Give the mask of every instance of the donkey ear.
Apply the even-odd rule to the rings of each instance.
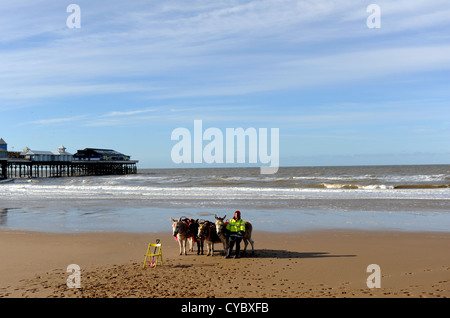
[[[227,218],[226,217],[226,215],[224,215],[223,219]]]
[[[175,221],[171,216],[170,219],[172,222],[176,222]]]

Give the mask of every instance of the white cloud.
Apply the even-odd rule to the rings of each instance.
[[[78,121],[86,118],[88,116],[86,115],[78,115],[76,116],[60,118],[40,119],[42,120],[31,121],[23,124],[31,124],[44,125],[61,124],[65,124],[71,122]]]
[[[147,109],[138,110],[126,111],[116,111],[110,112],[102,116],[105,117],[110,117],[123,116],[127,116],[141,114],[158,111],[157,110],[159,109],[154,108],[151,108]]]
[[[337,83],[345,81],[352,81],[371,78],[377,78],[399,74],[410,74],[416,72],[441,70],[450,68],[450,45],[441,45],[443,46],[403,47],[398,47],[366,50],[355,52],[348,52],[340,54],[333,54],[296,60],[283,63],[282,71],[291,70],[289,80],[294,81],[296,76],[298,82],[303,85],[315,85],[327,83]]]
[[[64,5],[42,0],[37,2],[18,1],[0,4],[2,15],[0,44],[5,48],[0,51],[0,101],[40,99],[64,96],[76,96],[122,92],[140,93],[159,98],[203,96],[235,95],[322,85],[389,76],[393,74],[435,70],[448,65],[449,47],[442,42],[443,34],[442,26],[448,26],[448,10],[444,0],[390,1],[378,0],[382,10],[382,29],[369,31],[365,24],[367,16],[366,8],[370,1],[356,2],[351,0],[331,1],[321,0],[200,1],[177,1],[158,3],[139,1],[110,3],[105,1],[82,3],[82,26],[80,30],[70,30],[65,27],[66,14]],[[407,35],[422,29],[427,32],[425,37]]]

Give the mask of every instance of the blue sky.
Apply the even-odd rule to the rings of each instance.
[[[170,152],[176,142],[171,140],[171,132],[178,127],[193,129],[193,120],[202,120],[204,128],[280,128],[280,166],[450,163],[450,6],[448,0],[383,1],[265,0],[205,1],[189,0],[157,1],[17,0],[0,2],[0,137],[7,141],[9,150],[20,150],[26,146],[36,150],[56,150],[62,144],[72,153],[86,147],[113,148],[140,160],[140,168],[178,167],[171,161]],[[373,2],[381,7],[381,29],[368,29],[366,7]],[[68,29],[66,9],[73,2],[81,7],[81,29]]]

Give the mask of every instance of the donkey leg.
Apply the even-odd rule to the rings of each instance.
[[[204,255],[204,241],[200,239],[199,242],[200,246],[199,244],[200,248],[199,246],[201,253],[201,255]]]
[[[208,256],[210,256],[212,251],[212,243],[210,242],[207,243],[208,249],[207,257]]]
[[[179,238],[178,242],[179,244],[179,255],[182,255],[182,242]]]
[[[189,238],[190,247],[189,251],[192,252],[194,251],[194,238],[192,237]]]
[[[181,250],[180,255],[183,255],[183,252],[185,256],[186,254],[186,240],[182,240],[181,243]]]
[[[226,256],[227,252],[227,246],[226,239],[222,239],[223,249],[223,255]]]
[[[248,239],[244,238],[243,240],[244,242],[244,247],[243,254],[246,254],[246,250],[249,242],[248,243]]]

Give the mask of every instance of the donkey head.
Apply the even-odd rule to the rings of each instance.
[[[207,233],[206,234],[207,228],[207,224],[208,222],[204,221],[206,222],[203,222],[199,223],[198,232],[198,237],[205,237]]]
[[[225,226],[224,219],[225,221],[226,216],[225,214],[223,218],[217,217],[217,215],[215,215],[215,218],[216,222],[215,222],[217,234],[220,236]]]
[[[172,226],[173,236],[176,236],[177,235],[176,226],[179,220],[180,219],[173,219],[171,216],[170,219],[172,222]]]
[[[170,218],[173,223],[172,226],[173,231],[173,235],[175,236],[179,233],[185,231],[183,231],[186,226],[183,222],[182,219],[183,218],[173,219],[172,217]]]

